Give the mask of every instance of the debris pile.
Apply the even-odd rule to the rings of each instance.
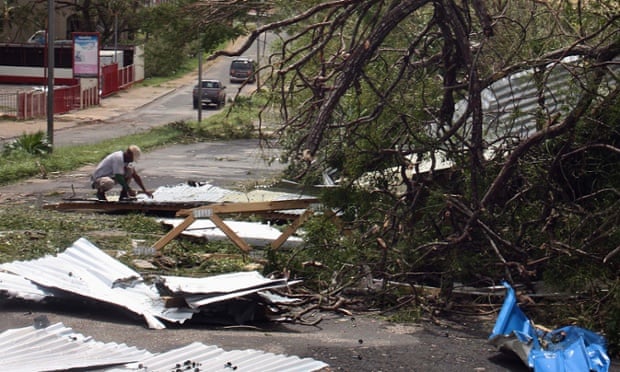
[[[210,323],[232,323],[241,324],[278,313],[278,303],[290,304],[291,299],[272,294],[268,291],[298,283],[283,279],[268,279],[255,272],[242,272],[202,278],[193,278],[166,276],[160,277],[149,283],[138,273],[99,249],[85,238],[80,238],[62,253],[29,261],[16,261],[0,264],[0,293],[8,297],[39,301],[49,297],[58,298],[74,298],[78,296],[85,299],[115,305],[126,309],[144,318],[149,328],[158,329],[166,328],[165,322],[182,324],[191,318]]]

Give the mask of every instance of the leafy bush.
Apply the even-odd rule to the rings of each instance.
[[[30,134],[26,133],[4,146],[4,154],[8,155],[15,152],[22,152],[34,155],[44,155],[50,153],[52,150],[52,145],[48,141],[44,132],[40,131]]]

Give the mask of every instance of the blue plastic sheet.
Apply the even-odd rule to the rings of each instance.
[[[579,327],[573,326],[562,327],[549,332],[535,327],[518,306],[514,290],[509,284],[503,283],[507,290],[505,299],[492,332],[489,338],[489,342],[503,350],[513,351],[530,368],[537,372],[565,372],[586,371],[605,372],[609,371],[610,361],[606,349],[606,341],[601,335]]]

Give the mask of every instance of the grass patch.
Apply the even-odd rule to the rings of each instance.
[[[53,255],[63,251],[79,238],[84,237],[103,250],[117,252],[122,250],[125,254],[119,259],[131,267],[131,259],[139,257],[133,253],[132,240],[143,240],[146,246],[151,246],[168,230],[151,217],[140,214],[109,214],[82,212],[78,213],[69,213],[51,210],[44,210],[20,204],[5,208],[0,208],[0,262],[36,259],[48,254]],[[161,267],[162,271],[179,275],[211,274],[242,270],[247,267],[248,261],[238,248],[227,242],[217,242],[209,243],[180,239],[175,239],[166,245],[161,252],[166,259]]]

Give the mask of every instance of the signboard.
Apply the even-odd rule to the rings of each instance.
[[[74,77],[99,77],[99,33],[73,33],[73,73]]]

